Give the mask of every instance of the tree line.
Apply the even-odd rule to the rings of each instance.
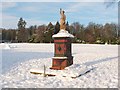
[[[91,22],[86,26],[83,25],[78,22],[75,22],[70,25],[69,24],[67,21],[66,26],[66,30],[70,33],[74,35],[76,37],[73,40],[74,43],[82,43],[99,44],[106,44],[104,43],[113,44],[120,44],[120,26],[118,24],[112,23],[106,23],[105,25],[99,24],[98,24]],[[2,42],[16,42],[21,43],[25,42],[30,43],[53,43],[53,40],[52,35],[56,34],[58,33],[60,29],[60,25],[58,20],[54,26],[51,22],[47,25],[38,25],[40,26],[35,25],[31,26],[28,28],[25,27],[27,23],[26,21],[21,18],[20,18],[18,22],[18,29],[2,29]]]

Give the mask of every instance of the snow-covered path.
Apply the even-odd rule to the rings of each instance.
[[[24,43],[22,44],[9,44],[10,49],[9,47],[5,48],[6,46],[5,44],[1,44],[0,47],[0,48],[3,52],[2,53],[2,64],[3,72],[1,76],[0,77],[2,79],[1,84],[2,82],[2,87],[9,87],[13,88],[17,87],[22,88],[36,88],[34,87],[41,88],[78,88],[76,87],[83,88],[117,88],[118,84],[118,46],[116,45],[106,45],[86,44],[73,44],[72,47],[72,51],[74,58],[74,64],[71,66],[75,69],[80,66],[87,66],[95,68],[90,72],[75,79],[74,79],[67,77],[61,77],[60,75],[53,77],[44,77],[40,75],[34,75],[30,73],[30,69],[34,68],[38,68],[42,70],[43,70],[44,63],[47,67],[47,68],[51,67],[52,63],[51,63],[54,52],[54,45],[52,44],[30,44]]]

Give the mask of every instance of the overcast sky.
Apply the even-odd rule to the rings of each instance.
[[[67,17],[67,20],[69,23],[70,24],[74,22],[78,22],[85,25],[85,26],[90,22],[94,22],[99,24],[112,23],[117,23],[118,21],[118,3],[114,3],[114,4],[107,8],[106,7],[105,3],[101,2],[43,2],[45,3],[41,2],[5,2],[3,3],[2,4],[2,18],[0,18],[2,22],[2,26],[0,26],[0,28],[17,28],[17,23],[20,17],[22,17],[27,23],[27,27],[29,27],[31,25],[37,25],[46,24],[46,25],[50,22],[52,22],[54,25],[58,20],[59,22],[60,17],[59,10],[61,8],[65,10],[65,13]]]

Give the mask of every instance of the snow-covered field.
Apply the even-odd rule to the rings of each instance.
[[[42,70],[43,70],[43,67],[45,64],[47,69],[52,66],[52,58],[54,54],[54,45],[52,44],[33,44],[23,43],[19,44],[13,43],[11,44],[0,44],[0,52],[2,49],[2,63],[0,63],[2,66],[2,73],[0,77],[1,78],[0,83],[2,83],[2,87],[5,88],[117,88],[118,86],[118,45],[106,45],[86,44],[72,44],[72,54],[74,57],[74,64],[68,68],[66,69],[70,69],[70,73],[74,74],[78,71],[77,75],[78,73],[79,75],[79,69],[86,67],[92,68],[93,69],[89,72],[83,75],[76,78],[71,78],[69,73],[66,75],[69,77],[62,77],[61,72],[60,74],[59,72],[57,76],[47,77],[43,77],[43,75],[39,75],[31,74],[30,71],[31,69],[36,68]],[[62,71],[57,71],[60,72]]]

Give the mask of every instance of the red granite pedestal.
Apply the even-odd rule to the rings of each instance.
[[[73,64],[73,57],[71,53],[73,52],[71,52],[72,48],[71,50],[71,44],[72,38],[70,37],[54,37],[54,47],[55,49],[54,53],[54,57],[52,59],[52,67],[49,69],[60,70],[64,69],[64,68],[69,66]]]

